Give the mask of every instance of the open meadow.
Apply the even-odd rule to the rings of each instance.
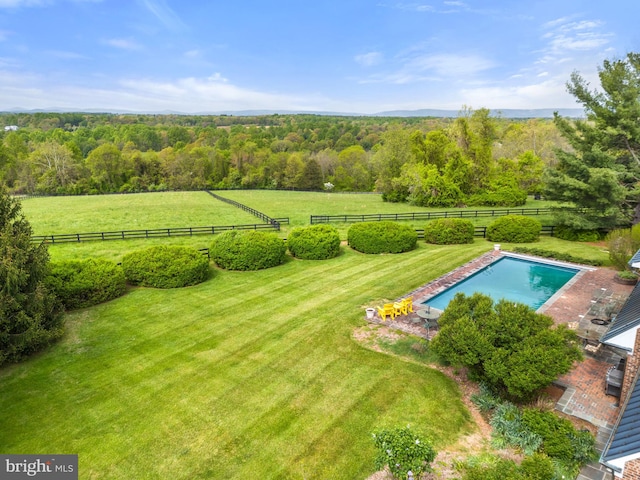
[[[126,194],[46,197],[32,197],[21,200],[24,213],[32,225],[35,235],[58,234],[146,229],[262,223],[260,219],[231,205],[220,201],[203,191],[193,192],[166,192]]]
[[[233,225],[263,223],[260,219],[238,208],[216,199],[204,192],[159,192],[152,193],[117,195],[49,197],[35,197],[22,200],[23,210],[36,235],[57,234],[217,225]],[[324,215],[398,213],[440,211],[460,211],[460,209],[435,209],[404,204],[383,202],[380,194],[362,194],[257,190],[227,190],[214,192],[253,208],[271,217],[286,217],[290,219],[290,225],[283,224],[279,235],[284,239],[292,228],[309,224],[311,215]],[[190,246],[201,249],[209,247],[213,237],[207,234],[181,237],[108,241],[95,241],[72,244],[50,245],[50,253],[53,260],[96,257],[119,261],[124,253],[151,245],[168,244]],[[524,208],[544,208],[550,206],[550,202],[529,199]],[[338,230],[342,238],[346,240],[349,223],[332,223]],[[475,225],[489,225],[496,217],[471,218]],[[426,220],[401,221],[418,229],[424,228]],[[535,216],[541,222],[549,224],[551,219],[547,216]],[[487,207],[479,207],[478,210],[492,210]]]
[[[494,248],[491,243],[477,238],[473,244],[454,246],[419,245],[417,249],[400,255],[365,255],[343,246],[341,255],[328,261],[289,260],[279,267],[253,272],[231,272],[212,267],[210,279],[197,286],[172,290],[133,288],[123,297],[101,305],[67,314],[64,339],[25,362],[0,368],[0,449],[5,453],[78,453],[81,479],[252,479],[256,478],[325,479],[364,479],[374,471],[374,449],[370,434],[378,428],[410,425],[427,433],[439,451],[475,428],[454,381],[422,363],[366,349],[353,339],[354,329],[364,324],[364,308],[406,295],[421,285]],[[131,249],[166,242],[198,242],[207,247],[213,237],[204,235],[195,237],[57,245],[49,248],[53,259],[98,256],[116,259]],[[267,200],[235,199],[271,216],[287,216],[308,203],[315,209],[321,203],[298,198],[273,211]],[[50,216],[61,216],[58,209],[41,210],[37,220],[28,200],[24,209],[29,221],[47,226]],[[537,245],[560,251],[575,251],[576,244],[543,237]],[[599,247],[583,244],[579,254],[596,258],[606,257]],[[333,205],[334,196],[322,195],[330,200],[321,213],[333,213],[344,206]],[[202,192],[206,205],[221,203]],[[375,203],[367,213],[379,213]]]

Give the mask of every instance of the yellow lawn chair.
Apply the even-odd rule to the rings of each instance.
[[[381,307],[377,307],[378,312],[380,316],[385,321],[388,314],[392,319],[394,319],[396,314],[395,312],[394,305],[390,303],[386,303],[388,304],[385,304]]]
[[[393,305],[395,312],[395,316],[404,315],[408,314],[407,307],[404,301],[403,300],[399,302],[395,302]]]
[[[407,312],[414,312],[413,305],[413,298],[411,295],[410,297],[406,297],[406,298],[402,300],[406,306]]]

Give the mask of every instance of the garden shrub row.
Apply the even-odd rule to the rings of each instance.
[[[379,222],[364,222],[355,224],[350,227],[348,231],[348,244],[354,249],[360,252],[370,254],[393,253],[400,253],[412,250],[417,247],[417,232],[411,227],[394,222],[386,221]]]
[[[159,288],[176,288],[193,285],[203,282],[209,276],[209,260],[195,249],[190,247],[172,246],[155,246],[145,249],[132,252],[123,257],[122,266],[127,280],[134,285]]]
[[[559,417],[554,412],[531,408],[522,408],[502,399],[485,385],[481,385],[480,394],[473,395],[471,399],[482,411],[491,412],[492,440],[494,447],[501,449],[508,446],[516,447],[532,458],[537,454],[542,458],[551,458],[554,470],[553,475],[546,478],[575,478],[583,465],[596,459],[598,455],[595,446],[595,438],[589,431],[576,429],[570,421]],[[464,476],[463,479],[478,478],[474,476],[470,477]]]
[[[487,229],[487,239],[494,242],[525,243],[534,242],[538,240],[542,228],[541,223],[537,220],[529,217],[516,215],[507,215],[496,219]]]
[[[290,233],[287,239],[287,246],[291,254],[297,258],[309,260],[320,260],[334,258],[340,253],[340,237],[336,228],[325,224],[319,224],[306,227],[302,227],[294,228]]]
[[[285,242],[274,233],[258,231],[241,231],[231,230],[218,235],[211,244],[210,251],[210,256],[219,267],[229,270],[236,270],[243,271],[264,269],[282,264],[285,260],[286,246]]]
[[[50,263],[50,270],[45,282],[61,301],[67,310],[89,307],[118,297],[124,294],[126,290],[126,284],[125,275],[121,267],[106,259],[88,259],[57,262]]]
[[[554,228],[554,236],[557,238],[570,241],[585,242],[596,242],[602,239],[602,235],[599,231],[595,230],[579,230],[573,229],[567,226],[562,225]]]
[[[462,244],[473,243],[474,239],[474,226],[471,220],[466,219],[446,218],[431,221],[427,224],[424,230],[424,238],[427,243],[436,244]]]
[[[529,254],[541,257],[548,258],[575,263],[587,265],[599,266],[603,265],[603,261],[595,259],[591,259],[575,256],[571,254],[537,248],[525,247],[515,247],[511,250],[516,253]]]

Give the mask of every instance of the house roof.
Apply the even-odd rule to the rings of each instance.
[[[601,342],[605,343],[620,334],[627,331],[640,326],[640,283],[637,283],[626,302],[609,327],[607,331],[601,338]]]
[[[602,455],[601,460],[604,463],[623,457],[636,454],[640,454],[640,382],[638,382],[636,376],[636,381],[630,395],[621,417],[613,432],[610,440]]]
[[[632,268],[640,268],[640,250],[638,250],[628,262],[628,265]]]

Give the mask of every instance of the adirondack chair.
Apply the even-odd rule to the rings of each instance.
[[[408,312],[414,312],[413,305],[413,296],[409,296],[411,297],[407,297],[402,301],[404,302]]]
[[[406,315],[408,312],[407,307],[404,301],[405,300],[403,300],[399,302],[395,302],[393,305],[395,312],[395,316],[402,315]]]
[[[394,305],[390,303],[386,303],[388,304],[385,304],[381,307],[377,307],[378,312],[380,316],[383,320],[386,320],[386,317],[389,316],[393,319],[394,319],[396,314],[395,312]]]

